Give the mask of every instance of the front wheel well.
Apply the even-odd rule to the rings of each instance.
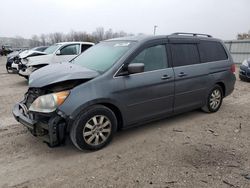
[[[110,109],[115,113],[117,120],[117,130],[121,130],[123,126],[123,120],[121,110],[120,112],[119,108],[112,104],[108,103],[99,103],[99,104],[104,106]]]

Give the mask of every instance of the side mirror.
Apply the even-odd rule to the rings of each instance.
[[[144,63],[132,63],[128,65],[128,73],[131,74],[144,72]]]
[[[59,49],[57,52],[56,50],[56,55],[61,55],[61,51]]]

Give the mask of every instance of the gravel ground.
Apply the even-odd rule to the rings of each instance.
[[[19,188],[42,187],[136,187],[225,187],[250,187],[250,93],[250,83],[241,82],[237,78],[236,87],[234,93],[225,99],[219,112],[212,114],[207,114],[200,111],[194,111],[142,126],[117,133],[113,141],[108,147],[96,152],[79,152],[69,141],[64,147],[50,148],[40,140],[34,137],[21,125],[14,120],[11,113],[12,105],[22,99],[24,93],[27,89],[27,81],[16,74],[7,74],[5,70],[5,58],[0,56],[0,174],[0,187],[6,188],[11,187]]]

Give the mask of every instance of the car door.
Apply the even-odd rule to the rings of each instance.
[[[68,44],[70,45],[66,45],[60,48],[60,53],[56,53],[54,59],[54,61],[52,62],[56,63],[69,61],[75,57],[80,53],[80,44]]]
[[[200,59],[197,44],[200,41],[196,40],[195,41],[183,40],[179,40],[176,42],[172,40],[171,46],[172,60],[173,64],[173,68],[175,76],[175,89],[174,112],[182,112],[200,107],[204,104],[206,92],[209,80],[208,77],[209,73],[204,65],[200,63]]]
[[[166,46],[164,43],[157,43],[146,46],[142,49],[137,52],[137,55],[128,63],[144,63],[144,72],[132,74],[127,76],[121,76],[124,81],[125,89],[120,94],[120,99],[126,107],[125,117],[128,121],[127,124],[132,124],[137,122],[141,120],[145,120],[162,115],[167,115],[168,113],[172,113],[173,109],[174,91],[174,75],[173,70],[168,64]]]

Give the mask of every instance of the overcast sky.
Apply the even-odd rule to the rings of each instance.
[[[168,34],[179,31],[192,32],[207,33],[219,38],[226,39],[234,39],[238,32],[247,32],[250,28],[250,0],[0,0],[0,36],[5,37],[11,37],[20,36],[28,38],[35,34],[39,35],[43,33],[60,32],[66,33],[72,30],[92,32],[98,27],[103,26],[106,30],[110,28],[114,31],[118,31],[122,30],[126,32],[135,34],[139,33],[152,34],[154,25],[158,25],[157,34]]]

